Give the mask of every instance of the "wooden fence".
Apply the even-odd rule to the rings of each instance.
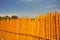
[[[50,11],[47,15],[41,14],[37,17],[35,15],[34,19],[31,19],[29,16],[28,18],[24,17],[23,18],[15,19],[7,20],[9,19],[5,20],[0,20],[0,38],[4,40],[60,40],[59,38],[60,36],[59,37],[60,31],[59,33],[60,27],[60,13],[59,12],[55,12],[55,14],[54,14],[51,12]]]

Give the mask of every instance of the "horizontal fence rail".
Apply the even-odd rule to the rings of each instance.
[[[39,36],[30,35],[26,34],[18,33],[11,32],[3,30],[0,30],[0,31],[8,33],[11,33],[17,35],[24,35],[28,37],[29,36],[36,38],[39,40],[42,39],[47,40],[51,40],[51,39],[39,37]]]
[[[13,19],[9,20],[11,19],[3,20],[5,19],[1,20],[0,21],[0,39],[7,40],[59,40],[60,38],[60,12],[55,12],[55,14],[54,14],[51,12],[50,11],[47,15],[41,14],[37,17],[35,16],[32,20],[30,17],[26,18],[26,17],[15,19]]]

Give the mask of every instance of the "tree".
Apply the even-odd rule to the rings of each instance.
[[[3,16],[2,19],[5,20],[6,20],[5,16]]]
[[[12,17],[6,16],[5,17],[5,18],[10,20],[11,18]]]
[[[0,20],[2,20],[3,19],[0,15]]]
[[[4,20],[10,19],[9,20],[12,18],[8,16],[2,16],[4,17],[0,17]]]
[[[15,15],[14,14],[11,18],[13,19],[17,19],[18,17]]]

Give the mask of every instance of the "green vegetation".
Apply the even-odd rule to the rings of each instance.
[[[12,19],[16,19],[19,18],[15,15],[11,16],[11,17],[7,15],[5,16],[0,16],[0,20],[8,20],[6,19],[10,20]]]

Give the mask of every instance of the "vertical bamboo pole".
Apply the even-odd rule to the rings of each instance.
[[[10,30],[12,33],[13,24],[13,20],[12,18],[9,22],[10,22],[9,26],[10,24]]]
[[[21,22],[23,22],[23,18],[20,18],[19,22],[20,20],[19,25],[20,25],[19,29],[19,33],[23,33],[23,25],[25,25]]]
[[[39,22],[39,18],[35,16],[34,18],[35,20],[35,24],[36,32],[36,36],[39,36],[39,29],[40,27]]]
[[[56,17],[55,21],[56,19],[56,25],[55,23],[56,27],[56,36],[57,40],[59,40],[59,15],[57,11],[55,13],[55,19]]]
[[[2,20],[3,24],[2,22],[3,26],[2,24],[2,30],[4,30],[5,26],[4,28],[4,24],[5,20]]]
[[[6,29],[5,27],[6,30],[5,29],[4,33],[6,37],[5,40],[9,40],[8,39],[10,40],[10,36],[11,38],[10,33],[6,32],[7,31],[9,31],[9,22],[8,24],[9,20],[7,18],[6,23],[6,27],[5,25]]]
[[[12,19],[11,22],[11,32],[12,32],[16,31],[13,29],[15,28],[14,25],[14,19]]]
[[[21,31],[21,19],[22,18],[18,19],[18,33],[21,33],[20,29]]]
[[[4,23],[3,28],[1,31],[2,31],[3,40],[8,40],[8,37],[10,36],[6,36],[10,34],[7,34],[6,30],[7,32],[8,30],[8,29],[7,25],[8,27],[7,20],[2,20],[3,24],[2,22],[3,25]]]
[[[8,26],[7,21],[9,20],[6,20],[6,26],[5,24],[6,30],[7,31],[8,31],[8,27],[7,24]]]
[[[35,23],[33,19],[31,21],[31,30],[30,28],[31,32],[31,36],[32,34],[34,37],[35,33]],[[34,40],[34,38],[32,36],[32,40]]]
[[[8,32],[6,33],[8,37],[7,40],[9,39],[10,40],[16,40],[16,35],[14,34],[16,31],[15,27],[16,28],[15,24],[16,26],[15,21],[14,19],[10,19],[12,20],[7,20],[7,26]],[[10,33],[11,32],[13,33]]]
[[[56,40],[56,30],[55,23],[56,19],[55,21],[55,15],[53,15],[53,19],[52,17],[54,23],[53,26],[54,24],[53,31],[53,36],[54,40]]]
[[[27,22],[27,32],[30,36],[31,34],[31,19],[32,18],[28,17]]]
[[[0,21],[0,40],[1,38],[1,19]]]
[[[1,29],[1,19],[0,21],[0,31]]]
[[[33,17],[31,25],[32,33],[31,31],[32,35],[36,35],[36,30],[35,23],[35,19]]]
[[[4,30],[4,20],[1,20],[1,30]]]
[[[20,33],[19,32],[19,24],[18,26],[19,19],[15,19],[15,24],[14,22],[15,26],[14,24],[15,28],[15,33]],[[16,34],[14,35],[16,35],[15,39],[16,37],[16,40],[19,40],[18,36],[20,35]]]
[[[60,40],[60,11],[59,13],[59,40]]]
[[[4,30],[6,30],[6,20],[4,20]]]
[[[16,26],[17,28],[16,24],[17,26],[17,20],[11,19],[13,20],[7,20],[7,32],[8,30],[7,34],[6,32],[7,40],[9,39],[10,40],[17,40],[16,36],[17,38],[17,35],[15,34],[14,33],[18,33],[16,31]],[[9,32],[14,32],[12,33]]]
[[[4,36],[5,38],[3,39],[8,40],[9,39],[10,40],[10,37],[8,32],[5,31],[10,31],[9,28],[10,30],[9,23],[10,23],[8,19],[6,20],[5,21],[5,30],[2,32],[4,32]]]
[[[50,33],[51,29],[50,31],[51,27],[51,12],[48,12],[48,15],[46,17],[46,32],[45,30],[46,34],[46,38],[48,39],[49,38],[50,40],[50,36],[51,34]]]
[[[21,26],[20,19],[17,19],[17,25],[16,23],[17,28],[16,26],[17,30],[15,31],[18,33],[20,33],[20,28]],[[20,40],[19,36],[21,36],[17,34],[16,36],[17,40]]]
[[[17,19],[14,19],[13,22],[13,32],[17,33],[17,29],[18,27],[17,24],[18,26]]]
[[[4,26],[3,24],[4,29],[2,30],[3,34],[3,40],[8,40],[9,38],[9,33],[5,32],[8,31],[9,31],[9,20],[4,20],[3,22]]]
[[[6,27],[7,27],[6,31],[10,31],[11,33],[10,29],[11,30],[10,24],[10,20],[7,19],[6,22]]]
[[[35,19],[33,18],[31,22],[31,34],[34,36],[36,36],[36,32],[37,32],[36,28]],[[32,37],[32,40],[38,40],[38,38],[34,37]]]
[[[16,19],[12,19],[11,22],[11,29],[12,31],[10,32],[15,32],[16,34],[16,29],[17,25],[16,27],[17,23],[17,20]]]
[[[27,34],[27,30],[26,23],[26,17],[23,17],[21,22],[22,24],[21,25],[22,31],[21,29],[22,33],[23,34]],[[21,39],[23,39],[27,40],[27,37],[26,36]]]
[[[40,34],[39,35],[40,37],[45,38],[45,15],[44,14],[40,14],[40,28],[39,32]],[[44,39],[39,39],[42,40]]]
[[[1,31],[2,31],[2,36],[3,36],[3,39],[6,39],[7,37],[5,34],[6,34],[6,32],[4,32],[5,31],[5,20],[2,20],[2,30]],[[4,30],[4,31],[3,31]],[[5,38],[6,37],[6,38]]]
[[[15,19],[14,22],[14,32],[17,33],[18,33],[19,29],[18,21],[19,23],[18,19]]]
[[[12,18],[9,22],[10,22],[9,26],[10,24],[10,31],[13,32],[12,29],[13,31],[13,20]]]
[[[51,12],[51,33],[50,31],[51,35],[52,36],[50,36],[52,40],[56,40],[56,38],[55,34],[56,36],[55,31],[55,23],[54,16]]]
[[[32,18],[28,17],[27,22],[27,34],[29,35],[33,35],[32,34],[31,31],[32,33],[31,24],[31,19]],[[28,36],[27,39],[27,40],[31,40],[34,39],[30,36]]]
[[[23,17],[22,21],[23,33],[26,34],[27,32],[25,31],[27,31],[26,27],[27,29],[26,24],[26,17]]]
[[[10,20],[8,21],[8,31],[12,32],[12,26],[13,24],[12,24],[12,20]],[[12,25],[11,25],[12,24]]]
[[[22,22],[23,19],[21,18],[17,20],[17,25],[16,23],[17,29],[18,32],[16,33],[20,33],[24,34],[23,29],[24,25],[23,27],[24,24],[22,24],[23,20]],[[16,38],[18,39],[15,40],[24,40],[25,39],[26,40],[26,36],[16,34]]]

